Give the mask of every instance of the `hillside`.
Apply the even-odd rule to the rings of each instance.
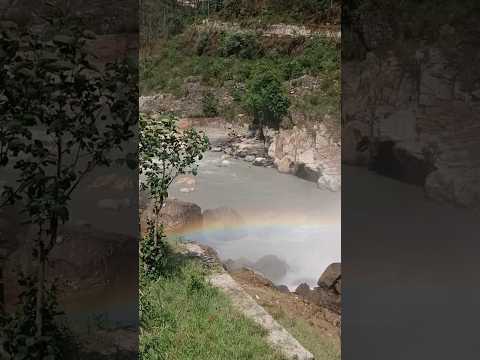
[[[281,172],[291,173],[318,183],[319,187],[339,191],[340,184],[340,28],[332,22],[309,22],[290,19],[290,23],[270,23],[263,15],[268,7],[268,3],[258,11],[232,21],[220,11],[207,15],[189,16],[174,32],[159,33],[143,36],[140,63],[141,112],[172,113],[180,118],[221,118],[230,126],[238,127],[237,133],[256,132],[258,139],[264,143],[266,155]],[[279,96],[285,97],[288,104],[288,110],[271,124],[259,124],[259,119],[252,106],[252,101],[258,101],[258,97],[252,97],[252,89],[258,81],[273,81],[279,84]],[[271,108],[265,116],[274,116],[281,103],[279,98],[270,98],[265,105]],[[257,89],[274,89],[264,84]],[[274,11],[280,16],[282,11]],[[270,97],[274,94],[263,94]]]

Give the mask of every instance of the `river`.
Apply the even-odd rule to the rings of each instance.
[[[195,203],[204,210],[225,207],[231,208],[240,214],[243,219],[243,225],[217,229],[208,229],[185,235],[187,240],[196,240],[212,247],[217,251],[222,260],[246,258],[250,261],[255,261],[266,255],[274,255],[288,264],[289,270],[277,283],[287,285],[291,290],[304,281],[313,287],[321,274],[330,263],[341,261],[340,193],[320,190],[315,184],[290,175],[281,174],[274,169],[254,166],[246,161],[228,158],[226,162],[223,153],[207,152],[199,164],[198,174],[195,178],[195,185],[188,189],[182,181],[173,185],[170,191],[170,197]]]

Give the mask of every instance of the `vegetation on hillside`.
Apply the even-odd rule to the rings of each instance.
[[[243,101],[246,84],[255,81],[255,76],[267,69],[283,83],[308,75],[320,79],[321,85],[317,90],[309,95],[315,107],[315,114],[321,118],[325,114],[331,114],[339,118],[340,84],[340,52],[338,47],[332,40],[319,36],[311,38],[293,38],[274,44],[264,42],[255,34],[228,34],[213,31],[197,33],[185,33],[165,41],[162,46],[149,56],[141,59],[140,70],[140,85],[141,93],[148,94],[161,92],[174,94],[179,97],[184,96],[184,79],[195,78],[204,86],[214,88],[225,87],[236,102],[232,105],[237,107],[237,112],[248,111],[249,104]],[[222,108],[212,92],[205,99],[204,116],[221,114],[229,119],[229,108]]]
[[[293,24],[298,23],[314,25],[340,23],[341,4],[339,0],[213,0],[165,0],[161,1],[151,0],[140,0],[140,11],[141,45],[142,49],[151,47],[155,42],[162,38],[173,36],[180,33],[192,23],[202,21],[206,19],[211,20],[238,21],[245,25],[262,26],[275,23],[286,23]]]

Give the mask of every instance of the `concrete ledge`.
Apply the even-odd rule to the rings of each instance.
[[[279,350],[287,359],[296,360],[314,360],[314,356],[309,352],[286,330],[269,314],[248,295],[234,279],[227,273],[222,273],[211,276],[209,280],[212,285],[220,289],[229,296],[232,301],[233,305],[245,315],[253,320],[267,330],[268,334],[268,340],[274,348]]]

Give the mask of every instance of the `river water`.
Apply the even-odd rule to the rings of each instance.
[[[222,153],[208,152],[200,163],[194,186],[185,187],[185,181],[179,181],[170,188],[170,197],[195,203],[204,210],[225,207],[235,210],[244,219],[242,224],[224,228],[203,229],[183,236],[188,240],[195,240],[211,246],[217,251],[222,260],[244,258],[253,262],[266,255],[274,255],[285,262],[289,269],[286,275],[275,283],[286,285],[293,289],[301,283],[305,282],[314,287],[320,275],[331,262],[339,262],[341,257],[340,194],[318,189],[315,183],[309,182],[291,175],[281,174],[272,168],[257,167],[245,161],[229,158],[225,161],[225,157]]]

